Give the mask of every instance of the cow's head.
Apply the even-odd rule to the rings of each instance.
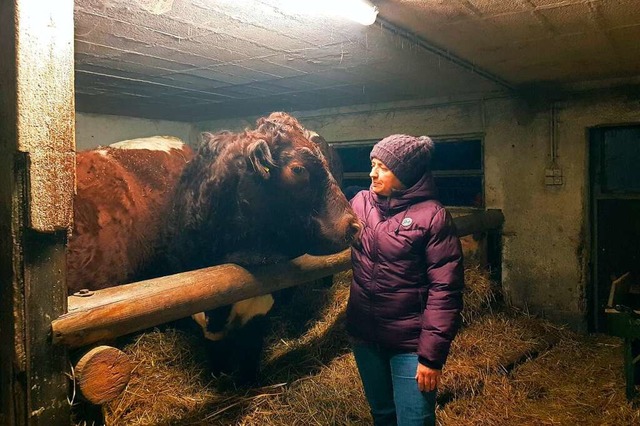
[[[201,245],[206,252],[208,240],[214,247],[213,262],[222,260],[248,264],[269,262],[299,255],[303,253],[326,254],[339,251],[349,246],[359,236],[361,225],[330,172],[327,162],[318,145],[309,139],[306,132],[294,117],[279,112],[277,117],[270,116],[258,120],[256,129],[238,133],[222,132],[214,134],[204,133],[199,153],[185,171],[181,185],[182,199],[177,200],[176,208],[184,213],[177,215],[176,229],[186,223],[192,237],[201,240],[193,247],[197,251]]]
[[[348,247],[360,234],[360,223],[348,203],[331,172],[331,168],[323,152],[328,146],[325,141],[314,140],[318,135],[303,128],[297,120],[288,114],[279,112],[258,120],[256,132],[263,136],[263,143],[249,145],[247,154],[256,175],[263,179],[260,185],[242,189],[251,192],[259,188],[264,189],[268,194],[261,192],[254,200],[256,205],[278,214],[270,217],[272,226],[281,229],[278,238],[282,243],[289,246],[292,254],[304,253],[323,254],[335,252]]]

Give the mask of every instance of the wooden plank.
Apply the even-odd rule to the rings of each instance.
[[[608,302],[607,307],[614,307],[620,304],[630,307],[626,301],[631,285],[631,273],[627,272],[612,282],[610,290]]]
[[[630,401],[637,397],[638,393],[636,389],[637,366],[633,363],[634,354],[634,338],[624,338],[624,358],[625,392],[627,400]]]
[[[504,216],[501,210],[495,209],[490,209],[485,211],[463,216],[457,217],[454,220],[457,229],[457,233],[459,237],[472,234],[501,228],[504,222]]]
[[[24,314],[22,308],[24,304],[24,283],[21,271],[23,223],[23,211],[18,208],[24,198],[21,193],[24,186],[24,180],[16,179],[13,174],[14,167],[20,167],[20,163],[26,164],[26,160],[20,161],[20,156],[14,157],[3,138],[0,153],[0,230],[0,304],[0,361],[0,425],[26,425],[27,385],[22,379],[27,367],[27,361],[24,332]]]
[[[0,5],[0,88],[0,162],[0,360],[0,425],[24,424],[26,417],[20,412],[22,407],[26,407],[26,391],[23,384],[16,380],[20,372],[26,370],[26,359],[22,345],[20,317],[14,317],[14,307],[20,305],[22,292],[16,291],[19,285],[15,275],[14,260],[14,253],[20,249],[16,242],[15,230],[20,228],[20,217],[14,214],[16,182],[13,175],[16,146],[16,105],[15,82],[16,77],[15,60],[15,41],[14,22],[15,10],[13,1],[2,1]]]
[[[65,244],[66,230],[55,233],[41,233],[28,229],[25,236],[24,257],[25,307],[25,325],[27,356],[27,368],[28,424],[43,425],[68,424],[71,410],[67,401],[69,381],[65,374],[69,369],[65,348],[52,345],[50,325],[50,318],[59,316],[66,312]]]
[[[16,4],[15,14],[17,27],[15,64],[17,77],[15,85],[18,121],[17,150],[29,154],[30,163],[28,193],[28,227],[41,232],[50,232],[70,229],[73,216],[73,198],[75,183],[75,152],[74,54],[73,45],[74,39],[73,0],[57,0],[53,2],[43,2],[39,0],[13,0]]]
[[[73,0],[43,2],[36,0],[12,0],[0,3],[0,142],[0,283],[0,418],[0,425],[39,425],[68,424],[70,409],[68,402],[68,366],[65,349],[51,345],[50,320],[66,312],[65,253],[66,234],[71,225],[74,184],[74,132],[75,120],[73,86]]]

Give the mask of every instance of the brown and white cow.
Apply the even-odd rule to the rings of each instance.
[[[194,155],[192,149],[177,138],[165,135],[124,141],[94,150],[78,152],[76,158],[77,191],[74,200],[74,227],[68,243],[67,268],[69,294],[84,289],[94,290],[148,278],[157,263],[158,248],[162,245],[167,216],[171,209],[176,186],[186,164]],[[155,275],[164,273],[157,270]]]
[[[283,113],[276,113],[269,117],[258,119],[257,128],[238,133],[204,133],[200,148],[195,155],[180,141],[132,141],[78,155],[78,188],[74,232],[69,242],[68,266],[69,287],[72,292],[82,288],[96,289],[141,279],[230,262],[246,265],[264,264],[284,261],[304,253],[327,254],[347,248],[360,231],[359,223],[339,188],[319,147],[295,118]],[[255,381],[265,325],[265,315],[273,304],[272,296],[267,295],[197,315],[211,349],[212,366],[221,370],[238,370],[239,381]]]

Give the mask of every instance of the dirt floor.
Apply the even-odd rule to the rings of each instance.
[[[132,379],[123,395],[102,407],[103,418],[90,420],[84,403],[76,402],[76,424],[139,425],[367,425],[371,423],[344,327],[344,310],[348,293],[349,273],[335,276],[332,286],[318,282],[300,287],[289,304],[274,313],[273,328],[264,358],[262,388],[236,389],[228,377],[212,377],[206,370],[197,337],[171,329],[155,330],[130,338],[122,348],[132,357],[136,366]],[[504,307],[497,300],[495,290],[481,271],[467,270],[468,301],[464,327],[455,340],[439,392],[437,413],[439,425],[640,425],[640,411],[625,400],[621,339],[603,335],[578,335],[544,321]]]

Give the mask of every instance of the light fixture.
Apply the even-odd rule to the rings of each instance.
[[[364,25],[370,25],[375,22],[379,9],[367,0],[279,0],[272,3],[286,12],[309,15],[339,16],[346,18]]]

